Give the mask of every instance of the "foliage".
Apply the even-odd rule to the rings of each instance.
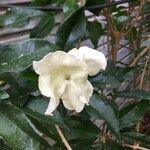
[[[141,34],[138,29],[137,24],[137,17],[129,14],[128,9],[124,6],[113,5],[107,9],[102,8],[90,9],[94,6],[105,4],[105,1],[95,1],[87,0],[83,7],[79,6],[76,0],[60,0],[54,1],[36,0],[26,7],[11,7],[6,13],[0,17],[0,27],[3,28],[25,27],[30,21],[37,21],[36,26],[31,30],[29,39],[0,45],[0,149],[29,150],[67,149],[64,144],[56,129],[56,125],[58,125],[73,150],[81,149],[86,150],[90,149],[101,150],[127,150],[128,148],[124,147],[124,142],[131,145],[138,141],[142,147],[150,148],[150,136],[140,132],[134,128],[143,118],[145,113],[149,110],[150,93],[143,89],[139,89],[133,86],[134,76],[143,66],[143,64],[139,65],[135,64],[136,67],[127,65],[119,65],[122,63],[116,61],[117,41],[123,39],[130,43],[129,46],[134,46],[131,42],[137,42],[137,46],[132,52],[136,52],[135,56],[139,54],[147,45],[139,46],[139,38]],[[48,53],[60,50],[67,51],[75,47],[79,47],[82,42],[89,38],[93,47],[98,48],[99,40],[102,36],[110,36],[111,40],[109,44],[111,44],[113,52],[108,54],[109,59],[107,67],[105,71],[89,77],[89,80],[94,87],[94,92],[90,100],[89,106],[86,106],[84,110],[78,114],[68,111],[60,104],[53,116],[49,116],[43,115],[48,105],[48,100],[40,95],[38,90],[38,76],[33,72],[32,61],[39,60]],[[92,21],[84,13],[85,8],[95,15],[105,15],[105,17],[111,16],[112,22],[106,21],[104,24],[97,20]],[[63,20],[59,20],[59,26],[56,18],[62,13],[54,9],[49,12],[35,9],[34,6],[42,6],[49,5],[53,7],[59,7],[63,14]],[[144,14],[150,9],[149,4],[145,4],[142,10]],[[149,23],[145,22],[145,24],[140,23],[146,28],[148,34]],[[132,2],[134,6],[140,7],[140,3]],[[98,125],[94,120],[101,122]],[[58,26],[56,33],[55,30],[56,26]],[[110,11],[113,15],[108,14]],[[52,35],[55,37],[51,39]],[[126,83],[127,87],[123,85]]]

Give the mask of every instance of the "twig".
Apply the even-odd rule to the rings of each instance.
[[[145,47],[147,48],[144,48],[142,52],[138,55],[130,65],[130,67],[131,67],[135,66],[141,57],[148,51],[150,47]]]
[[[140,89],[142,89],[143,85],[144,78],[148,64],[148,63],[150,59],[150,51],[149,49],[149,53],[145,64],[144,67],[141,77],[140,85]]]
[[[0,7],[6,8],[19,7],[27,8],[40,10],[47,11],[63,11],[63,7],[59,6],[59,7],[54,6],[56,7],[51,6],[47,6],[43,7],[39,6],[41,7],[35,6],[28,6],[16,5],[12,5],[0,4]],[[82,7],[86,10],[91,10],[100,9],[113,6],[126,3],[132,1],[130,0],[123,0],[121,1],[113,2],[109,3],[105,3],[100,5],[90,6],[86,7]]]
[[[115,25],[114,21],[112,17],[112,15],[109,9],[108,8],[104,8],[103,13],[104,11],[104,15],[106,19],[108,26],[109,32],[110,30],[111,44],[111,53],[112,59],[115,63],[116,62],[117,56],[117,52],[118,50],[121,37],[121,33],[119,32],[118,31]],[[110,0],[105,0],[107,1],[105,2],[109,4],[110,2]]]
[[[142,147],[133,145],[127,144],[123,144],[123,146],[135,149],[142,150],[149,150],[149,149]]]
[[[150,50],[148,56],[148,57],[144,66],[144,68],[141,76],[140,85],[140,89],[142,89],[143,88],[143,84],[144,78],[148,64],[150,57]],[[136,131],[139,132],[141,123],[140,121],[136,126]],[[139,143],[135,143],[135,145],[139,146]],[[134,150],[138,149],[136,148],[134,148]]]
[[[72,150],[72,149],[68,142],[64,136],[61,130],[58,125],[55,125],[55,127],[58,133],[61,138],[62,142],[63,142],[67,149],[68,150]]]

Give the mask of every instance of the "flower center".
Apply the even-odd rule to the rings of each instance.
[[[70,80],[70,75],[68,74],[65,75],[65,80]]]

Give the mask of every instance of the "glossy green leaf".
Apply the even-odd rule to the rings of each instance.
[[[28,116],[33,124],[43,133],[49,137],[56,140],[57,142],[60,141],[58,137],[59,136],[58,133],[55,128],[54,125],[57,124],[61,126],[64,126],[64,124],[63,120],[58,112],[55,111],[53,114],[53,116],[49,116],[49,117],[45,115],[44,114],[48,106],[48,99],[47,101],[42,98],[38,97],[36,98],[31,98],[26,105],[24,109],[22,109]]]
[[[65,17],[67,17],[73,12],[75,12],[73,11],[79,8],[79,7],[76,0],[66,0],[66,1],[63,6],[63,11],[65,15]]]
[[[144,101],[144,100],[140,102],[131,109],[129,109],[130,111],[125,114],[121,116],[120,121],[120,129],[124,128],[125,127],[129,127],[139,122],[143,117],[145,113],[148,109],[149,105],[148,101]],[[130,108],[130,105],[126,107],[127,110],[129,106]]]
[[[36,6],[34,5],[39,6],[44,6],[55,2],[55,0],[33,0],[32,2],[31,0],[31,5]]]
[[[89,35],[90,38],[95,47],[97,46],[99,38],[102,36],[103,32],[103,31],[102,27],[100,23],[96,21],[91,22],[87,21],[87,28]]]
[[[48,106],[48,100],[44,100],[43,98],[39,97],[34,98],[33,96],[33,98],[31,97],[28,102],[28,104],[27,102],[25,107],[32,110],[36,112],[38,112],[42,114],[44,114]]]
[[[27,117],[24,113],[15,107],[13,105],[4,103],[0,103],[0,113],[2,114],[11,121],[19,128],[28,135],[40,142],[42,144],[46,146],[49,146],[49,144],[40,136],[39,135],[36,131],[35,127],[34,126]]]
[[[9,98],[9,96],[5,91],[1,90],[0,91],[0,100]]]
[[[55,50],[61,49],[47,41],[43,40],[33,39],[29,39],[31,40],[27,40],[11,44],[5,45],[0,46],[0,73],[9,72],[14,72],[21,71],[25,69],[31,65],[34,60],[38,60],[40,59],[47,54],[47,53],[57,51]]]
[[[76,149],[89,150],[93,149],[93,144],[96,139],[97,138],[88,138],[90,139],[80,140],[81,139],[77,140],[73,140],[69,141],[71,145],[72,148],[76,150]]]
[[[34,110],[28,109],[20,108],[24,113],[28,115],[33,117],[34,118],[38,120],[40,120],[48,124],[53,124],[64,125],[64,124],[60,119],[59,121],[56,117],[55,119],[55,116],[51,117],[53,116],[47,116],[38,112],[32,111]]]
[[[32,139],[19,128],[12,122],[9,120],[4,116],[0,113],[0,136],[2,136],[5,140],[5,141],[11,148],[16,149],[22,149],[27,150],[29,147],[29,149],[32,148]]]
[[[91,98],[90,101],[90,106],[86,107],[87,112],[92,116],[93,116],[93,109],[97,117],[97,119],[103,119],[107,123],[110,128],[112,132],[118,136],[119,136],[120,132],[119,134],[119,127],[118,110],[117,111],[116,106],[109,100],[108,100],[105,98],[101,96],[97,93],[94,93]],[[92,110],[92,114],[91,112]]]
[[[19,7],[14,7],[7,10],[9,11],[5,12],[7,13],[5,14],[0,17],[0,25],[1,27],[8,26],[15,27],[19,27],[23,26],[27,24],[31,18],[35,18],[35,16],[37,20],[39,16],[39,19],[44,13],[41,11],[36,10],[32,9],[30,9]]]
[[[113,141],[108,141],[104,144],[102,144],[98,147],[100,148],[95,150],[126,150],[128,149],[124,149],[122,146],[117,143]]]
[[[88,7],[88,11],[89,10],[96,15],[99,15],[102,9],[103,8],[91,9],[90,8],[90,7],[99,5],[103,5],[105,2],[105,0],[86,0],[86,6]]]
[[[85,34],[86,30],[86,23],[85,19],[84,10],[82,9],[75,9],[64,21],[59,28],[56,35],[56,44],[66,51],[70,50],[71,48],[75,47],[75,44],[77,44],[79,40],[83,38]]]
[[[34,125],[38,130],[39,132],[40,130],[41,134],[42,132],[45,137],[48,136],[46,137],[50,138],[50,141],[51,139],[54,143],[54,139],[56,141],[58,141],[58,134],[56,135],[54,134],[53,129],[52,127],[51,129],[47,128],[44,124],[43,125],[41,121],[39,121],[36,119],[30,116],[28,116],[29,119]]]
[[[91,121],[87,120],[86,121],[81,119],[80,117],[69,117],[65,118],[65,123],[68,128],[65,131],[65,129],[63,130],[65,134],[68,139],[88,139],[96,137],[95,138],[99,135],[100,131],[101,132],[99,128],[95,125]]]
[[[0,150],[11,150],[6,144],[4,140],[3,141],[2,137],[0,137]]]
[[[49,100],[45,101],[44,99],[39,97],[40,98],[34,98],[30,99],[24,108],[18,108],[20,109],[30,116],[38,120],[39,120],[43,121],[47,123],[54,124],[63,125],[64,123],[64,122],[59,113],[56,110],[53,114],[53,116],[48,116],[44,115],[45,112],[48,106],[48,104]]]
[[[124,132],[126,133],[122,133],[122,136],[126,137],[132,140],[135,140],[141,143],[144,143],[150,146],[150,136],[148,135],[136,132]]]
[[[94,76],[89,78],[89,79],[92,84],[93,85],[98,88],[103,88],[107,86],[109,86],[111,88],[116,88],[120,87],[121,83],[126,81],[133,76],[133,70],[136,68],[130,67],[125,67],[127,68],[119,67],[116,66],[111,62],[109,60],[105,71]]]
[[[54,25],[54,19],[53,15],[49,14],[46,14],[42,16],[42,18],[37,26],[31,30],[31,32],[30,37],[33,38],[43,38],[47,36],[51,31]]]
[[[9,95],[9,100],[10,100],[12,104],[20,106],[22,106],[28,99],[29,94],[27,88],[23,86],[23,83],[18,80],[20,79],[16,78],[17,76],[16,74],[6,73],[2,73],[4,74],[0,74],[0,79],[7,82],[11,87],[7,90],[7,92]]]
[[[31,81],[33,81],[37,82],[38,80],[38,74],[34,73],[36,72],[30,68],[25,69],[27,70],[22,71],[20,75],[23,79]]]
[[[123,91],[117,92],[114,94],[119,97],[132,98],[141,99],[150,100],[150,92],[138,89],[132,89],[130,90],[131,89]]]

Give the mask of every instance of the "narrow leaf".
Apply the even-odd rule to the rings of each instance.
[[[150,145],[150,136],[148,135],[136,132],[124,132],[126,133],[122,133],[122,136],[126,137],[132,140],[135,140],[141,143],[144,143]]]
[[[53,52],[59,49],[58,47],[54,45],[47,41],[43,40],[34,39],[31,39],[27,40],[15,43],[2,46],[0,46],[0,73],[9,72],[14,72],[21,71],[25,69],[31,65],[32,63],[32,61],[41,59],[44,56],[48,53],[51,52]]]
[[[79,7],[76,0],[66,0],[66,1],[63,6],[63,11],[65,15],[65,17],[67,17],[73,12],[77,9],[79,8]]]
[[[5,91],[1,90],[0,91],[0,100],[9,98],[9,96]]]
[[[9,9],[8,9],[6,13],[7,14],[2,15],[0,18],[0,27],[4,27],[8,26],[15,27],[20,27],[26,25],[29,21],[29,19],[36,17],[37,20],[39,16],[39,19],[44,13],[44,12],[32,9],[30,9],[19,7],[14,7]]]
[[[83,9],[75,9],[64,21],[59,28],[56,35],[56,44],[66,51],[70,50],[72,48],[77,44],[78,40],[84,37],[86,30],[86,24],[85,17]]]
[[[96,21],[91,22],[87,21],[87,29],[89,33],[89,36],[91,40],[95,47],[97,46],[98,42],[98,41],[100,37],[103,33],[103,31],[102,27],[100,23]]]
[[[143,90],[137,89],[130,89],[132,90],[128,90],[117,92],[115,94],[116,96],[121,97],[130,98],[134,98],[141,99],[150,100],[150,92],[148,92]]]
[[[54,17],[50,14],[45,14],[47,15],[43,15],[41,21],[39,23],[36,27],[32,29],[30,36],[32,38],[43,38],[47,36],[51,31],[54,25]]]
[[[123,115],[120,119],[120,129],[124,128],[125,127],[129,127],[139,122],[143,117],[146,111],[148,110],[149,104],[147,101],[142,101],[136,105],[131,109],[129,109],[130,111]],[[128,108],[129,107],[125,108],[128,109]]]
[[[106,120],[106,122],[112,131],[112,132],[118,136],[119,136],[119,125],[118,114],[115,106],[110,101],[96,93],[95,92],[91,98],[90,102],[90,106],[86,107],[87,112],[90,114],[91,114],[91,108],[93,112],[93,109],[96,114],[97,118],[98,119],[102,119],[102,117],[105,122]],[[93,117],[93,114],[92,115]]]
[[[25,114],[16,108],[12,105],[4,103],[0,103],[0,113],[2,114],[11,121],[24,132],[28,135],[35,139],[41,143],[46,146],[48,146],[48,143],[34,131],[37,129],[35,129],[33,124],[30,121]]]

